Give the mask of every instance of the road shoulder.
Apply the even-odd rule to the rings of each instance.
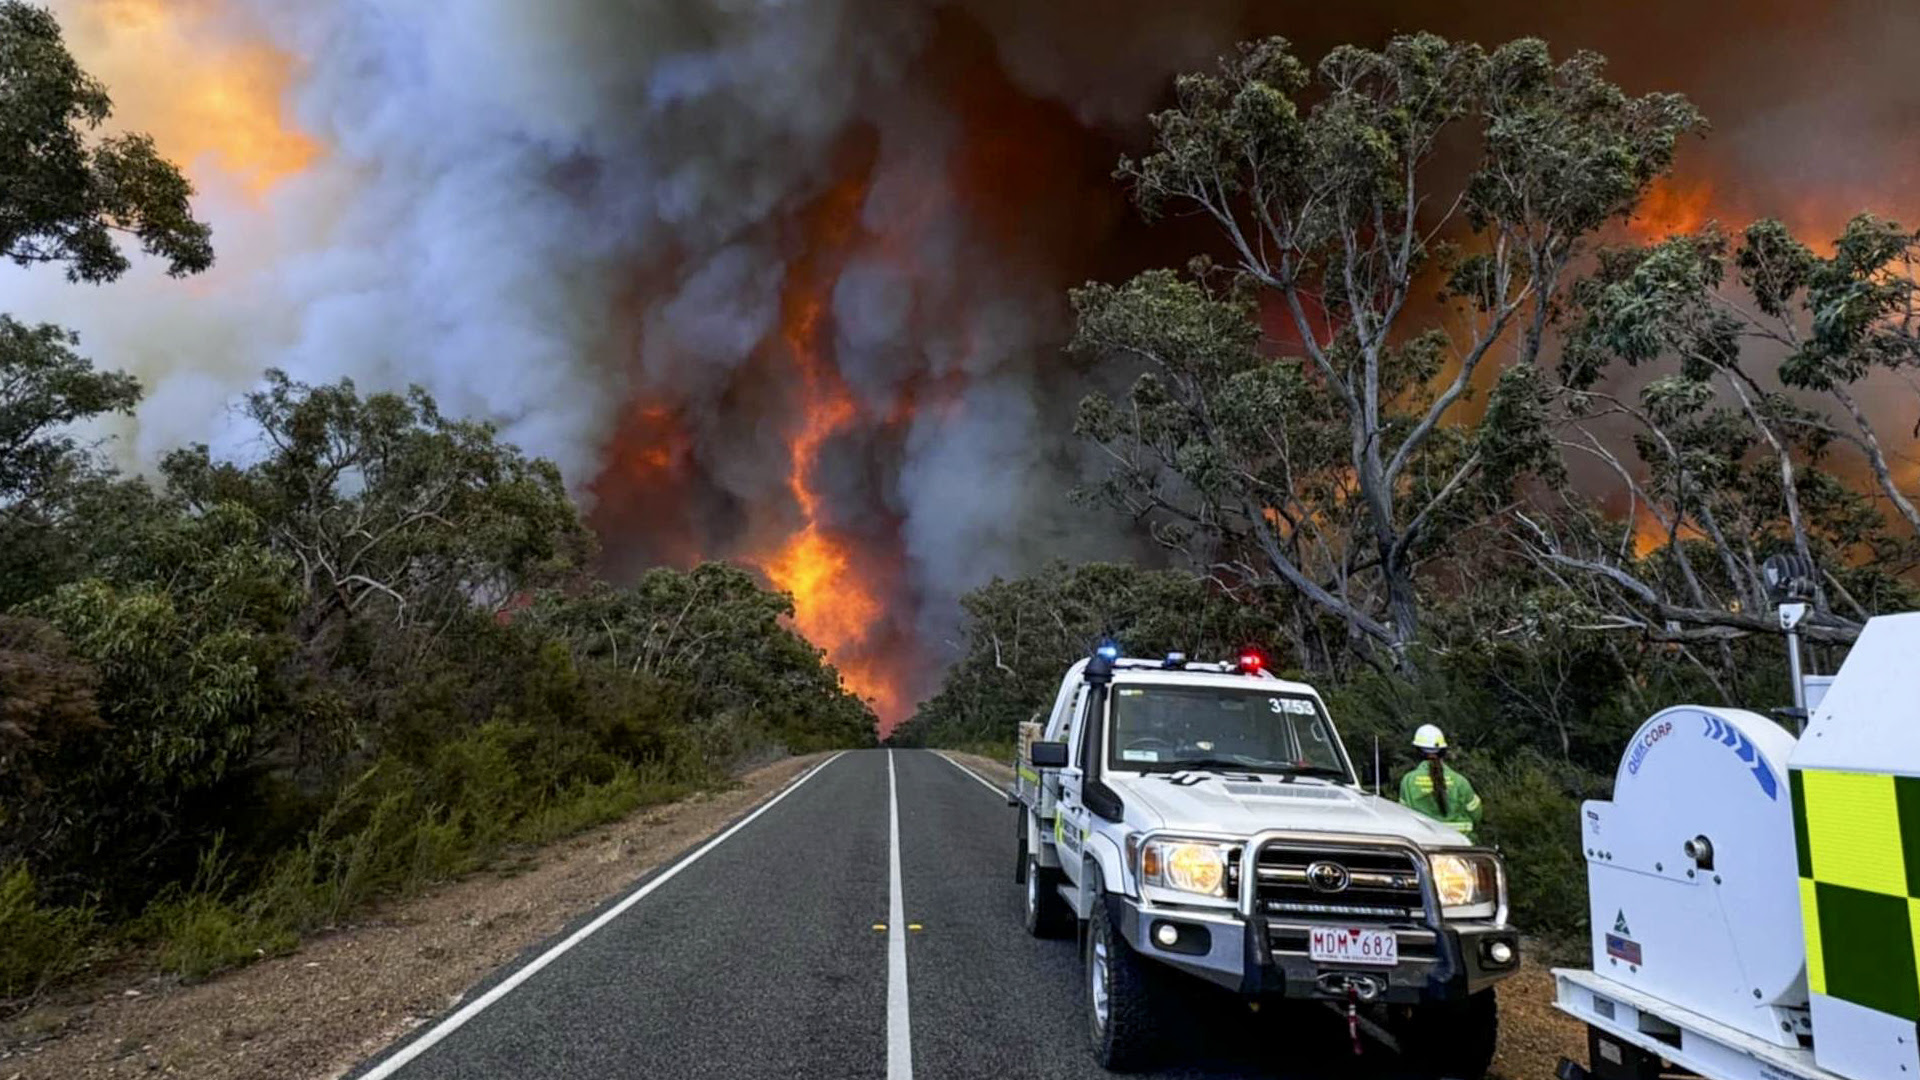
[[[942,750],[938,752],[997,788],[1004,789],[1010,786],[1014,779],[1014,770],[1008,763],[968,753]]]
[[[635,881],[746,812],[827,755],[788,758],[745,774],[735,788],[653,808],[543,848],[501,867],[375,911],[355,924],[305,942],[299,950],[194,987],[156,978],[104,988],[92,1002],[32,1012],[0,1028],[0,1079],[175,1075],[220,1080],[248,1077],[337,1077],[404,1034],[450,1009],[490,973],[632,886]]]

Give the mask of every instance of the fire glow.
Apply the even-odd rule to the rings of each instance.
[[[794,596],[796,629],[823,650],[840,671],[847,688],[871,704],[886,730],[900,718],[900,690],[862,653],[883,611],[852,546],[831,531],[816,481],[822,447],[856,420],[860,409],[829,358],[823,316],[865,192],[865,184],[848,181],[831,190],[809,216],[806,252],[789,270],[782,300],[781,348],[797,386],[800,422],[790,441],[787,487],[801,518],[800,528],[759,565],[774,585]]]
[[[1379,44],[1374,18],[1306,14],[1277,6],[1051,5],[1042,13],[999,3],[638,7],[614,13],[575,4],[273,4],[263,0],[52,0],[78,58],[114,92],[116,128],[147,131],[199,184],[224,263],[185,289],[175,335],[89,296],[67,313],[109,364],[134,354],[160,402],[231,395],[269,364],[390,389],[417,380],[451,409],[494,421],[528,452],[554,458],[586,499],[608,579],[629,582],[650,566],[736,559],[794,597],[794,627],[822,650],[888,731],[934,683],[966,589],[1055,557],[1088,555],[1056,493],[1075,482],[1070,413],[1084,387],[1059,357],[1068,285],[1178,264],[1196,250],[1194,232],[1176,223],[1143,226],[1110,174],[1117,155],[1140,151],[1145,117],[1177,70],[1197,70],[1239,38],[1285,32],[1308,59],[1343,41]],[[1864,141],[1874,111],[1847,97],[1823,131],[1778,121],[1782,103],[1824,101],[1822,66],[1768,73],[1730,53],[1714,61],[1750,84],[1708,110],[1724,132],[1688,155],[1607,240],[1641,242],[1775,214],[1817,248],[1856,207],[1887,211],[1883,177],[1912,175],[1904,143]],[[1630,21],[1543,18],[1557,51],[1597,46],[1633,84],[1712,93],[1716,82],[1684,37],[1599,33]],[[1395,2],[1405,24],[1492,42],[1514,32],[1500,4],[1453,12]],[[1631,521],[1636,549],[1653,552],[1667,535],[1644,511]],[[1809,27],[1779,21],[1776,38],[1797,43]],[[1900,120],[1905,98],[1887,97],[1883,115]]]
[[[321,153],[317,143],[284,119],[283,103],[296,75],[291,58],[261,41],[239,39],[224,24],[220,7],[210,0],[67,0],[55,4],[75,52],[111,89],[115,105],[114,126],[151,133],[161,150],[187,167],[201,185],[223,177],[257,200],[282,181],[307,169]]]

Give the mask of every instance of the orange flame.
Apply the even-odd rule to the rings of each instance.
[[[796,629],[827,653],[849,690],[870,703],[886,729],[899,718],[903,704],[900,691],[875,660],[864,652],[883,613],[883,605],[856,563],[854,550],[825,524],[815,478],[822,446],[857,420],[860,409],[839,374],[826,357],[822,342],[823,313],[837,274],[831,267],[850,241],[865,184],[851,181],[835,188],[822,202],[810,223],[807,254],[790,270],[783,302],[781,344],[798,372],[802,423],[791,439],[788,484],[803,525],[761,566],[775,586],[794,596]]]
[[[1644,241],[1657,241],[1672,236],[1699,232],[1714,216],[1715,191],[1712,184],[1703,180],[1680,180],[1672,175],[1656,180],[1636,208],[1628,225],[1629,231],[1637,238]]]
[[[225,24],[217,0],[65,0],[55,4],[70,48],[83,67],[107,84],[115,104],[114,126],[151,134],[162,154],[179,161],[203,184],[217,174],[232,177],[251,197],[263,196],[281,181],[306,169],[320,155],[319,145],[287,123],[281,107],[294,74],[291,58],[259,40],[244,40]]]

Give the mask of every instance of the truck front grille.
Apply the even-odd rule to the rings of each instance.
[[[1343,847],[1337,848],[1275,843],[1263,848],[1259,858],[1255,911],[1268,916],[1303,921],[1359,921],[1393,923],[1423,922],[1425,907],[1418,869],[1411,854],[1392,848]],[[1237,898],[1242,876],[1237,858],[1229,868],[1229,879]]]

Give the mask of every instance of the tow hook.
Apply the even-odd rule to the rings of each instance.
[[[1320,975],[1317,982],[1322,992],[1331,996],[1346,998],[1350,1003],[1369,1004],[1381,995],[1383,988],[1378,978],[1361,974],[1338,972],[1333,972]]]

